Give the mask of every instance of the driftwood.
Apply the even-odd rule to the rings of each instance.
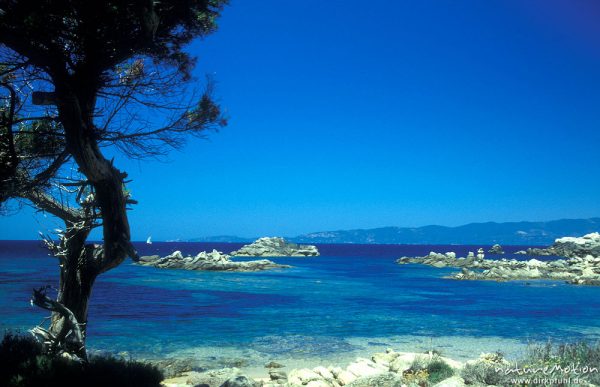
[[[59,314],[63,317],[65,323],[62,330],[57,335],[40,326],[38,326],[30,330],[32,334],[42,345],[45,352],[57,355],[67,354],[66,356],[71,357],[76,356],[76,358],[83,361],[87,361],[87,355],[85,349],[85,337],[80,324],[72,311],[59,302],[47,297],[46,292],[51,287],[47,286],[38,289],[34,289],[31,304],[52,312]]]

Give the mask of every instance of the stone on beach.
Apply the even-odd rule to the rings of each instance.
[[[237,368],[225,368],[223,369],[213,370],[202,372],[191,372],[187,374],[184,378],[185,379],[184,383],[190,385],[194,386],[201,385],[206,385],[212,387],[216,387],[221,386],[228,381],[237,377],[242,376],[241,371]]]
[[[391,372],[386,372],[376,375],[377,376],[363,377],[358,379],[348,385],[350,387],[399,387],[403,386],[403,381],[401,375]]]
[[[376,363],[384,366],[389,368],[391,363],[400,356],[400,353],[395,352],[391,349],[387,349],[385,353],[377,353],[372,356],[371,360]]]
[[[282,384],[286,382],[287,382],[288,378],[287,374],[283,371],[279,371],[271,369],[269,372],[269,377],[270,381],[271,381]]]
[[[324,378],[314,371],[309,369],[304,368],[302,369],[295,369],[291,371],[288,375],[288,381],[290,384],[303,385],[307,384],[311,381],[316,381],[321,380]]]
[[[442,360],[457,372],[465,365],[460,362],[430,353],[422,354],[398,352],[389,349],[385,352],[373,354],[370,359],[364,358],[358,358],[344,368],[335,366],[317,366],[311,369],[307,368],[292,369],[287,376],[283,371],[270,369],[268,378],[262,378],[253,380],[243,375],[239,369],[231,368],[202,372],[191,372],[185,377],[165,381],[165,385],[170,386],[197,385],[212,387],[252,387],[256,386],[269,387],[285,386],[290,387],[340,387],[344,386],[353,387],[390,387],[403,385],[403,372],[409,369],[418,357],[425,365],[434,360]],[[448,384],[437,384],[441,386],[461,386],[462,378],[455,376],[446,380]],[[481,357],[476,361],[482,361]]]
[[[219,387],[258,387],[261,385],[260,384],[251,379],[246,376],[243,375],[239,375],[228,379]]]
[[[462,387],[466,386],[464,379],[463,379],[459,376],[455,375],[434,385],[433,387]]]

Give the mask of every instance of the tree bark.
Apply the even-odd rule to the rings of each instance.
[[[126,198],[123,191],[124,185],[123,180],[126,175],[113,166],[111,162],[104,157],[99,148],[94,130],[93,117],[95,102],[95,91],[82,91],[76,92],[68,88],[57,90],[59,116],[65,130],[67,147],[74,158],[83,174],[87,177],[94,190],[96,203],[100,209],[103,223],[103,254],[96,263],[99,273],[109,270],[117,266],[129,255],[134,259],[137,255],[130,241],[130,230],[126,210]],[[54,82],[58,85],[65,84],[60,82]]]
[[[72,312],[79,324],[85,341],[87,328],[88,306],[93,284],[98,275],[119,265],[127,256],[136,257],[137,255],[130,241],[130,231],[126,211],[126,197],[123,191],[123,180],[126,175],[118,170],[101,153],[94,133],[93,114],[95,102],[95,92],[75,91],[63,78],[62,82],[54,82],[58,86],[55,94],[61,123],[65,130],[67,149],[73,157],[93,188],[95,206],[99,207],[102,220],[104,241],[102,247],[95,246],[85,243],[91,229],[85,222],[66,221],[66,233],[62,238],[59,258],[60,266],[60,281],[57,301]],[[64,344],[69,352],[85,357],[85,348],[69,348],[69,340],[63,341],[69,332],[71,325],[64,315],[53,311],[50,332]]]
[[[67,316],[57,311],[52,313],[50,331],[65,347],[67,351],[75,354],[84,359],[86,355],[85,347],[81,348],[85,343],[87,327],[88,305],[93,285],[98,273],[97,269],[90,264],[88,255],[92,254],[93,246],[85,245],[85,241],[90,231],[88,228],[79,228],[71,224],[63,237],[61,249],[65,254],[58,257],[60,264],[60,276],[57,302],[72,312],[81,330],[83,337],[82,343],[69,341],[67,335],[71,329],[72,322],[67,320]]]

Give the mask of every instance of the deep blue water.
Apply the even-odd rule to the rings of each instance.
[[[135,354],[158,354],[200,346],[223,346],[246,347],[275,354],[295,351],[295,342],[284,338],[302,337],[303,350],[328,351],[343,350],[347,339],[364,337],[384,339],[391,336],[415,335],[426,337],[454,336],[515,338],[521,340],[546,340],[549,336],[557,341],[600,338],[600,287],[573,286],[559,282],[503,283],[476,281],[454,281],[441,277],[457,269],[439,269],[417,265],[396,265],[394,259],[406,255],[423,255],[432,250],[441,252],[454,251],[462,255],[477,248],[466,246],[360,245],[320,245],[321,256],[314,258],[273,258],[276,262],[293,265],[293,268],[253,273],[224,273],[158,269],[134,265],[129,261],[99,277],[95,285],[89,312],[88,341],[92,348],[114,351],[128,351]],[[47,284],[56,285],[58,280],[57,263],[38,242],[0,241],[0,328],[26,329],[39,323],[46,315],[45,311],[30,306],[29,299],[32,288]],[[214,248],[226,252],[239,248],[242,244],[196,243],[156,243],[137,245],[141,254],[167,254],[177,250],[192,254]],[[514,252],[522,247],[509,247],[507,252]]]

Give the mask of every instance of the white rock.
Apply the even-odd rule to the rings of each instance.
[[[529,267],[541,267],[546,266],[546,263],[538,260],[536,259],[532,259],[526,262]]]
[[[586,278],[594,278],[598,276],[591,267],[587,267],[582,270],[582,272],[581,277]]]
[[[392,351],[388,351],[384,353],[377,353],[372,356],[371,360],[376,363],[386,367],[389,368],[390,363],[400,355],[399,353]]]
[[[295,369],[290,372],[288,376],[288,382],[291,384],[296,384],[301,385],[306,384],[311,381],[315,381],[322,380],[322,376],[313,371],[309,369],[304,368],[302,369]]]
[[[457,376],[453,376],[440,382],[434,385],[434,387],[463,387],[466,385],[464,381],[461,377]]]
[[[341,385],[346,385],[351,383],[357,379],[357,376],[351,372],[346,370],[343,370],[338,374],[337,379]]]
[[[392,372],[401,373],[406,370],[409,369],[414,360],[416,356],[414,353],[403,353],[390,363],[389,370]]]
[[[363,377],[374,376],[384,372],[388,372],[388,367],[383,366],[366,359],[359,359],[355,362],[350,364],[346,369],[358,377]]]
[[[183,255],[181,251],[176,251],[171,254],[165,257],[167,259],[183,259]]]
[[[340,367],[329,366],[328,369],[334,376],[336,378],[338,378],[338,375],[344,370]]]
[[[321,376],[326,379],[335,379],[335,377],[332,372],[328,369],[322,366],[318,366],[318,367],[313,368],[313,371]]]
[[[308,387],[331,387],[331,384],[323,380],[314,380],[309,382],[305,385]]]

